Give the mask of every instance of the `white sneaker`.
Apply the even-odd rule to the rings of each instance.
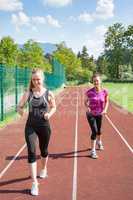
[[[40,173],[39,177],[42,178],[47,178],[48,176],[47,169],[42,169],[40,172]]]
[[[97,156],[96,151],[92,150],[91,149],[90,156],[91,158],[96,159],[98,158],[98,154]]]
[[[104,150],[104,146],[103,146],[102,142],[97,142],[98,148],[100,150]]]
[[[31,191],[31,195],[37,196],[39,194],[38,183],[33,182],[32,184]]]

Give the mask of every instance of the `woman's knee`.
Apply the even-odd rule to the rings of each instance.
[[[28,154],[28,163],[32,163],[36,161],[36,157],[35,153],[31,153],[33,154]]]
[[[93,132],[91,135],[91,140],[96,140],[96,133]]]
[[[103,134],[100,132],[97,133],[98,137],[99,136]]]
[[[48,151],[46,150],[44,151],[42,151],[41,154],[42,157],[45,158],[48,156]]]

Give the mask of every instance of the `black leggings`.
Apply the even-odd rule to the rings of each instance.
[[[102,115],[95,116],[88,112],[86,113],[87,119],[88,121],[92,132],[91,136],[91,140],[96,140],[96,136],[99,135],[101,135],[101,131],[102,119]]]
[[[35,162],[36,160],[36,144],[37,136],[39,140],[39,144],[41,155],[41,156],[45,158],[46,156],[47,158],[48,152],[48,146],[50,138],[51,132],[50,126],[49,125],[47,126],[34,127],[34,129],[32,126],[28,125],[26,125],[25,130],[25,137],[27,145],[28,153],[28,162],[31,163]]]

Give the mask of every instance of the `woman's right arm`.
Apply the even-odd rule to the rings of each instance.
[[[28,91],[24,93],[19,102],[17,107],[17,111],[22,117],[24,113],[24,107],[29,97],[29,91]]]
[[[87,95],[85,95],[84,104],[87,109],[88,107],[88,99]]]

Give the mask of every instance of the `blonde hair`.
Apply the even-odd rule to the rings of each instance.
[[[32,71],[31,79],[30,82],[29,86],[29,90],[32,90],[34,87],[34,85],[32,81],[32,76],[35,74],[40,73],[44,81],[44,74],[42,69],[38,68],[34,68]]]

